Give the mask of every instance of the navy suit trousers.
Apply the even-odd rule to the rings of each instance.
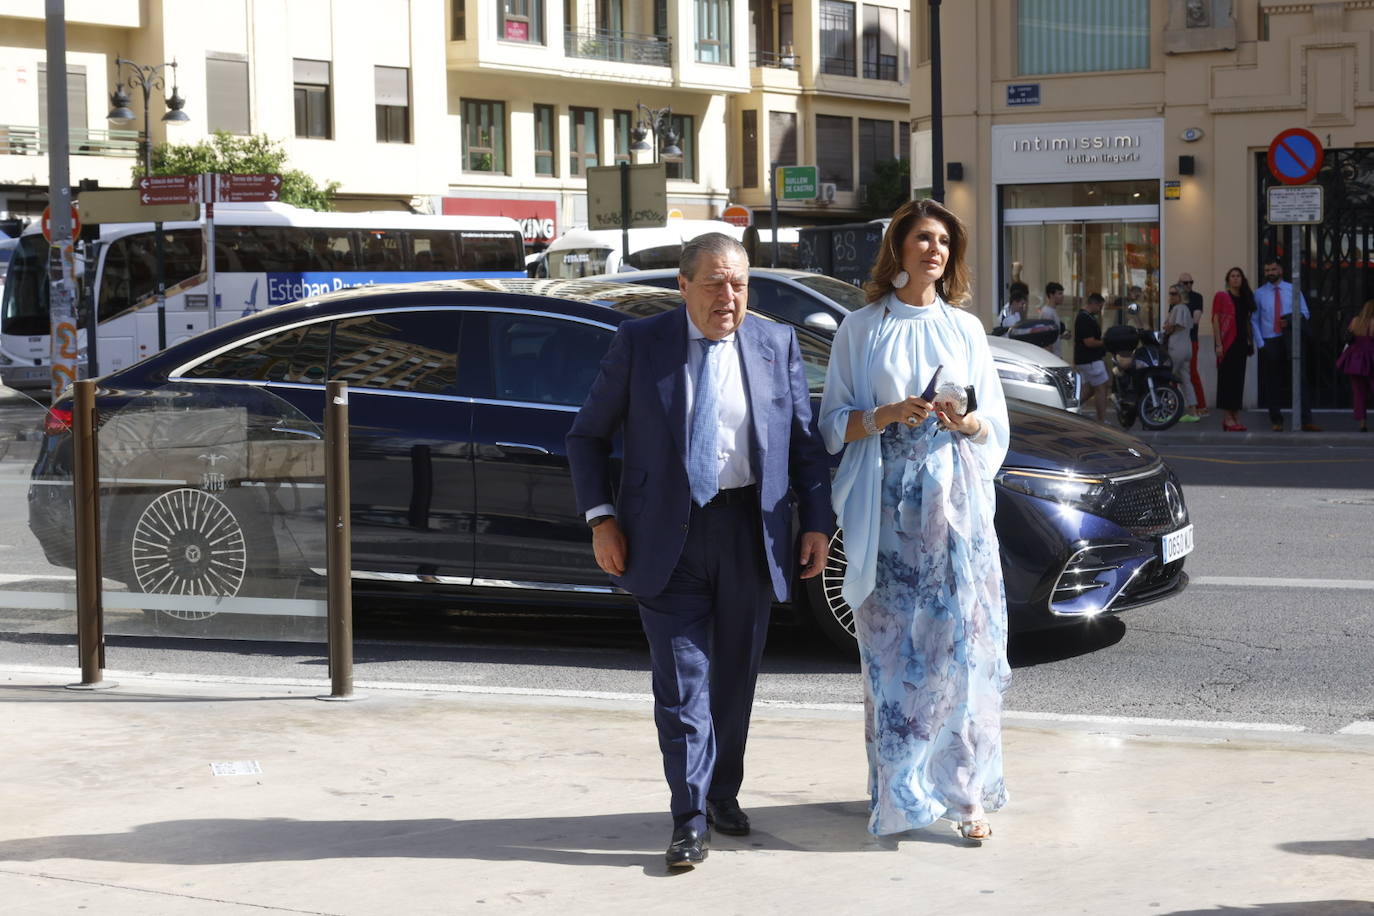
[[[742,784],[744,754],[757,675],[766,638],[773,588],[762,541],[759,505],[753,502],[692,508],[685,547],[664,591],[650,598],[637,597],[643,627],[650,646],[655,717],[675,826],[705,827],[705,801],[734,800]]]

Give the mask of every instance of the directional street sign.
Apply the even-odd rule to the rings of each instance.
[[[1318,224],[1323,223],[1324,205],[1323,187],[1318,184],[1293,187],[1272,186],[1267,189],[1267,222],[1271,225],[1295,225]]]
[[[1280,132],[1271,143],[1268,150],[1268,165],[1273,177],[1285,185],[1298,185],[1305,184],[1315,178],[1321,167],[1324,157],[1324,151],[1320,141],[1314,134],[1304,128],[1292,128]]]
[[[819,193],[818,170],[816,166],[783,166],[777,168],[774,180],[776,195],[779,200],[815,200]]]
[[[149,176],[140,178],[138,182],[139,198],[141,203],[147,205],[180,204],[196,203],[199,199],[199,175],[175,175],[173,176]]]
[[[273,201],[279,199],[282,179],[280,174],[223,174],[218,176],[216,197],[216,202],[250,202]]]

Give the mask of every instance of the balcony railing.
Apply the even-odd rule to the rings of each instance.
[[[792,52],[758,51],[751,52],[751,66],[758,68],[768,68],[796,70],[799,62],[798,56]]]
[[[133,157],[137,156],[139,131],[134,130],[71,128],[69,132],[70,154],[74,156],[98,156]],[[48,129],[35,126],[0,124],[0,155],[47,155],[50,133]]]
[[[671,65],[671,43],[670,38],[602,29],[565,30],[565,54],[570,57],[611,61],[666,67]]]

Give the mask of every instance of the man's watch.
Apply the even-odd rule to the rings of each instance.
[[[615,518],[615,515],[606,514],[593,517],[587,521],[589,527],[594,528],[606,521]]]

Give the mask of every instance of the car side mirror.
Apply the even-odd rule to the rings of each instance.
[[[818,330],[830,332],[834,332],[838,330],[838,324],[831,314],[824,312],[817,312],[806,316],[803,323],[805,327]]]

